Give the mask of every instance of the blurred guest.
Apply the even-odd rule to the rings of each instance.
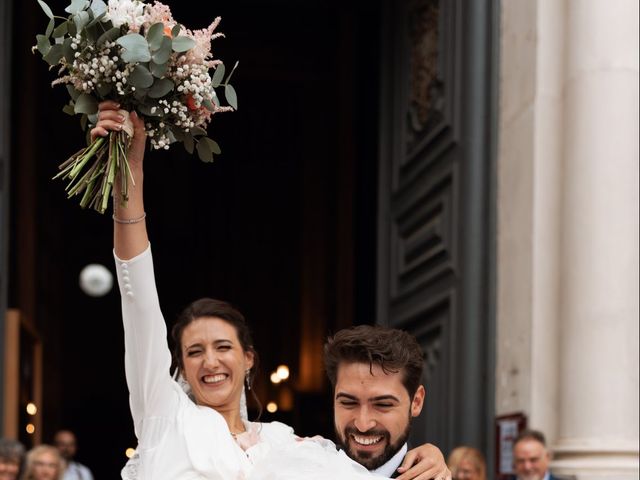
[[[25,451],[24,446],[17,440],[2,438],[0,441],[0,480],[17,480],[24,455]]]
[[[77,451],[77,442],[75,434],[68,430],[59,430],[54,437],[54,444],[66,462],[66,467],[63,478],[65,480],[93,480],[93,476],[90,470],[85,466],[73,460]]]
[[[65,461],[54,446],[46,445],[40,445],[30,450],[26,456],[26,461],[25,470],[20,480],[62,480],[65,466]]]
[[[534,430],[525,430],[518,435],[514,442],[513,449],[514,467],[516,474],[518,480],[560,480],[550,473],[548,468],[551,458],[551,453],[547,450],[545,437],[542,432]]]
[[[452,474],[454,480],[487,480],[486,471],[486,463],[483,454],[478,450],[472,447],[466,446],[461,446],[455,448],[450,454],[447,460],[448,467]]]

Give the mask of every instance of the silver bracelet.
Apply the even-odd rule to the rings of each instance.
[[[138,223],[142,221],[146,218],[146,212],[144,212],[140,217],[131,219],[120,219],[116,217],[114,212],[112,217],[115,222],[121,224],[133,224]]]

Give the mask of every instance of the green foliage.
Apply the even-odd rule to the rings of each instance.
[[[56,38],[60,38],[65,36],[68,32],[68,25],[66,21],[65,21],[53,30],[53,37]]]
[[[155,63],[152,58],[152,60],[149,64],[152,75],[157,78],[161,78],[166,74],[168,66],[167,62],[160,64]]]
[[[87,7],[89,3],[88,0],[72,0],[71,4],[65,9],[66,12],[72,14],[70,15],[74,15],[83,10]]]
[[[152,59],[155,63],[159,65],[167,63],[172,53],[172,41],[168,36],[163,36],[161,40],[157,49],[155,49],[152,55]]]
[[[36,36],[37,42],[37,49],[42,56],[44,57],[49,51],[51,47],[51,45],[48,36],[42,35],[38,35]]]
[[[146,34],[147,41],[152,51],[158,50],[162,43],[163,38],[165,37],[164,32],[164,24],[160,22],[152,25],[148,30]]]
[[[172,39],[172,47],[173,51],[180,53],[185,52],[191,49],[195,46],[195,41],[189,37],[183,36],[179,36]]]
[[[153,84],[154,80],[153,76],[149,70],[142,64],[137,64],[129,76],[129,83],[137,88],[142,88],[144,89],[149,87]]]
[[[238,109],[237,96],[234,88],[230,84],[226,84],[228,85],[225,85],[224,94],[228,104],[236,110]]]
[[[74,109],[76,113],[89,114],[94,113],[98,111],[98,103],[96,99],[92,96],[85,93],[81,93],[76,99]]]
[[[212,85],[215,89],[216,88],[221,84],[224,77],[225,72],[225,68],[224,64],[220,64],[216,66],[214,73],[212,77]]]
[[[63,48],[62,44],[53,44],[47,53],[43,58],[46,62],[53,66],[59,62],[63,55]]]
[[[42,0],[37,0],[42,9],[47,17],[51,19],[55,18],[49,6]]]
[[[151,87],[148,92],[148,96],[152,98],[162,98],[171,91],[174,87],[174,82],[166,78],[156,79]]]
[[[147,62],[151,60],[151,56],[149,50],[149,46],[146,39],[140,34],[133,33],[124,36],[117,39],[116,42],[124,48],[121,56],[123,60],[128,63]]]
[[[199,158],[204,162],[213,162],[214,158],[214,153],[220,155],[221,151],[217,143],[211,139],[207,137],[203,137],[199,139],[196,148]]]

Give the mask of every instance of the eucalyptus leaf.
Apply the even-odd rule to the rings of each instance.
[[[153,60],[149,63],[151,74],[157,78],[161,78],[166,74],[168,66],[168,63],[165,63],[158,65]]]
[[[120,35],[120,28],[116,28],[114,27],[101,34],[96,43],[98,47],[108,41],[115,41]]]
[[[191,38],[184,36],[179,36],[172,39],[172,47],[173,51],[178,52],[184,52],[189,50],[195,46],[195,41]]]
[[[140,88],[146,88],[150,87],[153,83],[154,79],[152,74],[147,68],[140,64],[137,64],[134,68],[130,74],[128,80],[129,83],[137,89]]]
[[[186,134],[184,138],[183,142],[185,149],[189,154],[193,154],[194,150],[194,140],[192,136],[188,134]]]
[[[45,14],[51,19],[55,18],[54,17],[53,13],[48,5],[42,0],[38,0],[38,2]]]
[[[226,84],[228,85],[225,85],[224,93],[226,100],[230,106],[231,106],[236,110],[238,109],[237,98],[237,96],[234,88],[230,84]]]
[[[148,44],[145,38],[139,34],[133,33],[119,38],[115,41],[125,49],[121,54],[123,61],[129,63],[144,62],[148,62],[151,58]]]
[[[63,56],[63,46],[60,44],[55,44],[51,46],[48,52],[43,58],[45,61],[51,65],[57,65],[60,60]]]
[[[232,70],[229,74],[225,82],[225,85],[229,84],[231,78],[233,74],[238,66],[239,62],[237,61],[236,61]]]
[[[215,110],[214,106],[210,100],[206,99],[204,99],[202,103],[203,106],[209,110],[209,111],[214,112]]]
[[[112,89],[112,84],[108,83],[99,83],[96,88],[98,93],[100,97],[105,98],[111,93]]]
[[[96,16],[95,15],[92,11],[92,15],[95,17],[91,19],[87,26],[88,27],[94,26],[104,18],[106,17],[107,13],[105,10],[104,12],[103,12]]]
[[[147,32],[146,35],[147,40],[152,51],[157,50],[161,46],[164,35],[164,25],[161,21],[152,25]]]
[[[68,103],[70,104],[65,105],[62,110],[65,113],[71,116],[75,115],[75,111],[74,108],[73,103]]]
[[[212,153],[217,154],[221,154],[221,150],[217,142],[207,137],[200,138],[200,142],[205,142],[208,144],[208,148],[210,149]]]
[[[56,38],[62,37],[68,33],[68,26],[66,21],[57,26],[53,31],[53,37]]]
[[[171,135],[173,136],[175,142],[176,141],[183,142],[185,137],[185,133],[181,128],[175,127],[170,126]]]
[[[48,53],[51,48],[51,45],[48,37],[44,35],[38,35],[36,36],[37,42],[37,49],[42,56],[44,57]]]
[[[133,94],[134,98],[140,103],[144,101],[147,95],[148,91],[148,89],[142,88],[137,88]]]
[[[174,143],[177,141],[175,136],[171,130],[169,130],[166,134],[166,135],[168,139],[170,144]]]
[[[74,36],[77,34],[77,30],[74,21],[71,19],[70,18],[67,22],[68,26],[68,31],[69,35],[73,37]]]
[[[196,126],[192,127],[191,127],[190,131],[191,135],[196,136],[206,135],[207,133],[208,132],[204,129],[200,127]]]
[[[88,120],[88,118],[86,114],[83,114],[80,119],[80,125],[83,131],[85,131],[87,126]]]
[[[77,29],[77,30],[81,31],[89,22],[90,21],[89,17],[89,13],[86,11],[82,10],[73,16],[73,20]]]
[[[213,155],[211,150],[207,142],[199,141],[196,146],[197,153],[201,161],[208,163],[213,162]]]
[[[72,86],[73,85],[67,84],[66,87],[68,92],[73,101],[77,100],[77,99],[81,93]]]
[[[90,8],[93,13],[93,14],[96,19],[100,17],[107,12],[107,7],[106,3],[102,0],[92,0]]]
[[[172,41],[168,36],[163,36],[159,48],[152,54],[152,60],[157,64],[162,64],[167,63],[172,53]]]
[[[219,86],[221,83],[224,77],[225,72],[225,68],[224,64],[220,64],[216,66],[216,68],[212,77],[212,85],[214,88]]]
[[[98,30],[98,26],[90,23],[84,27],[84,33],[91,44],[95,44],[100,34]]]
[[[54,30],[55,25],[55,21],[52,17],[48,23],[45,33],[46,37],[50,37]]]
[[[68,37],[64,39],[63,44],[63,54],[68,63],[72,63],[74,59],[74,57],[76,50],[75,50],[71,47],[72,39],[73,38]]]
[[[161,79],[156,79],[151,87],[148,92],[149,97],[154,98],[160,98],[164,96],[170,92],[174,87],[174,83],[166,77]]]
[[[182,27],[180,24],[177,24],[172,28],[171,33],[172,38],[174,38],[178,37]]]
[[[97,124],[98,120],[98,112],[95,113],[87,115],[88,120],[90,124],[95,125]]]
[[[71,4],[66,8],[65,9],[66,12],[72,15],[76,14],[80,11],[84,10],[89,3],[88,0],[72,0]]]
[[[74,109],[76,113],[89,114],[96,113],[98,109],[98,101],[92,96],[85,93],[81,93],[76,100]]]
[[[137,108],[139,112],[148,117],[157,117],[161,115],[161,109],[157,105],[153,105],[141,103]],[[153,107],[157,109],[152,112]]]

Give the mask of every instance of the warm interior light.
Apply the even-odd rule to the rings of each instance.
[[[26,425],[25,429],[28,434],[33,434],[35,431],[35,426],[32,424],[30,423]]]
[[[275,413],[278,409],[278,407],[276,403],[274,402],[269,402],[266,407],[267,411],[270,413]]]
[[[136,451],[134,448],[127,448],[125,452],[126,457],[128,458],[132,458]]]
[[[26,405],[26,412],[30,415],[35,415],[37,412],[37,406],[33,403],[31,402]]]
[[[277,368],[276,372],[278,376],[281,380],[285,380],[288,379],[290,374],[289,369],[287,365],[281,365]]]
[[[270,376],[270,381],[275,384],[276,384],[280,383],[282,379],[281,378],[277,373],[278,372],[273,372]]]

